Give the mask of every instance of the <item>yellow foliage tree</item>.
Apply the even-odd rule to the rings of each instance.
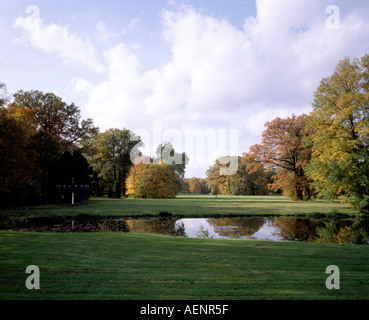
[[[128,176],[126,185],[127,189],[126,194],[138,198],[175,198],[178,188],[177,182],[178,176],[173,171],[170,166],[161,161],[159,164],[141,164],[133,166]]]
[[[315,93],[314,108],[307,126],[314,132],[309,139],[313,147],[312,159],[306,170],[309,176],[314,181],[313,185],[320,195],[331,200],[339,196],[344,200],[365,211],[369,212],[369,81],[369,55],[365,55],[360,59],[356,59],[352,61],[348,58],[339,62],[334,73],[329,77],[323,79]]]
[[[131,167],[129,174],[126,180],[126,195],[131,196],[135,196],[137,192],[137,189],[139,185],[142,172],[144,165],[145,164],[141,163]]]

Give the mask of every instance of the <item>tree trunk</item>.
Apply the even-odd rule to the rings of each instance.
[[[311,193],[311,189],[308,187],[306,187],[305,190],[305,195],[307,199],[311,199],[311,195],[312,197]]]
[[[303,199],[303,191],[298,187],[296,187],[296,197],[298,201],[302,201]]]

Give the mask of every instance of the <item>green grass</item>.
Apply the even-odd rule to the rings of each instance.
[[[311,215],[319,213],[324,214],[329,214],[334,211],[349,215],[354,215],[358,212],[347,205],[336,202],[331,203],[322,201],[312,201],[300,202],[292,201],[288,198],[281,196],[220,196],[216,199],[213,195],[197,195],[187,194],[185,195],[179,195],[174,199],[120,199],[98,198],[91,198],[89,205],[80,205],[71,207],[51,205],[17,208],[1,210],[0,214],[15,216],[49,216],[53,215],[70,216],[84,215],[105,216],[132,216],[157,215],[162,211],[169,212],[176,216],[193,217],[202,217],[218,215],[255,215],[259,216],[278,215]]]
[[[369,257],[369,246],[358,246],[312,243],[284,242],[268,242],[249,240],[223,240],[176,238],[156,235],[115,233],[46,233],[0,232],[0,299],[119,299],[138,300],[179,299],[183,300],[230,299],[369,299],[369,266],[366,262]],[[295,202],[281,196],[225,196],[195,195],[179,195],[174,199],[156,200],[92,198],[89,205],[80,205],[72,207],[52,205],[1,209],[0,216],[16,220],[32,216],[65,216],[126,217],[155,216],[162,212],[169,212],[176,216],[189,217],[203,217],[235,215],[256,216],[288,215],[293,216],[314,216],[318,214],[332,215],[336,212],[354,216],[357,211],[339,202],[329,203],[321,201]],[[325,268],[332,264],[337,265],[341,272],[341,290],[327,290],[325,286]],[[27,290],[25,286],[27,265],[38,265],[41,273],[41,290]]]
[[[293,242],[273,242],[249,240],[221,240],[178,238],[164,236],[143,234],[95,233],[34,233],[0,232],[0,300],[13,299],[19,300],[34,299],[105,299],[152,300],[165,299],[192,300],[217,299],[221,300],[252,299],[280,299],[309,300],[338,299],[355,300],[369,299],[369,246],[359,246]],[[26,267],[31,264],[40,267],[40,290],[29,290],[25,288]],[[337,265],[340,269],[340,290],[329,290],[324,286],[327,276],[325,272],[327,265]]]

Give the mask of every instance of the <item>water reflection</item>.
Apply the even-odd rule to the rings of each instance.
[[[363,220],[349,221],[344,221],[344,225],[336,221],[332,221],[324,222],[324,226],[317,229],[318,236],[316,240],[319,242],[327,242],[345,244],[345,243],[360,244],[369,244],[369,219],[361,219]]]
[[[321,220],[283,217],[274,217],[272,218],[216,218],[190,219],[170,220],[162,221],[154,219],[150,220],[127,220],[127,225],[130,232],[134,232],[157,233],[176,236],[183,236],[192,238],[237,239],[253,239],[279,241],[283,240],[304,241],[363,244],[368,243],[369,237],[369,225],[368,220],[364,219],[358,220]]]
[[[285,240],[308,241],[314,241],[317,236],[317,227],[323,227],[325,221],[319,220],[314,220],[297,218],[291,219],[293,218],[279,218],[277,219],[273,219],[273,223],[280,231],[280,236]]]
[[[247,239],[270,240],[276,241],[287,240],[292,240],[287,231],[283,231],[279,225],[278,227],[278,218],[213,218],[209,219],[185,219],[181,220],[185,228],[185,235],[189,237],[198,237],[198,230],[202,228],[207,231],[210,238],[227,239],[231,238],[236,239]]]
[[[135,220],[126,220],[127,229],[131,232],[138,233],[149,233],[166,235],[179,236],[186,236],[184,230],[184,225],[174,219],[137,219]]]
[[[253,239],[279,241],[284,240],[363,244],[368,243],[369,235],[369,219],[356,219],[352,220],[336,219],[330,220],[324,219],[306,219],[287,217],[273,217],[269,218],[257,217],[247,218],[243,217],[188,219],[155,218],[149,219],[125,219],[93,220],[87,218],[73,220],[62,217],[15,219],[0,218],[0,230],[64,232],[123,232],[146,233],[188,237],[195,238],[234,239]]]
[[[209,225],[212,226],[215,231],[220,235],[227,237],[236,238],[240,238],[249,237],[257,232],[262,227],[265,225],[265,218],[237,218],[220,218],[214,219],[216,218],[209,219]]]

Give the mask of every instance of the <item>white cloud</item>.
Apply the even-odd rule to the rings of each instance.
[[[102,128],[115,127],[121,127],[125,126],[131,128],[130,124],[136,123],[138,126],[142,118],[144,108],[145,108],[144,98],[147,94],[148,87],[145,83],[146,81],[145,76],[141,74],[141,67],[140,62],[134,54],[130,53],[128,47],[123,44],[119,44],[105,51],[104,56],[107,67],[107,80],[97,85],[96,85],[81,77],[73,79],[73,84],[76,91],[87,93],[88,97],[87,110],[94,118]]]
[[[205,15],[190,7],[183,7],[177,11],[167,10],[162,12],[163,36],[171,52],[171,58],[165,64],[149,70],[144,70],[137,55],[123,42],[105,51],[104,56],[107,67],[107,79],[95,85],[81,78],[74,80],[75,89],[86,92],[88,99],[86,109],[101,127],[152,128],[153,121],[161,120],[164,128],[184,129],[189,126],[196,128],[239,128],[240,136],[259,137],[264,127],[264,123],[278,116],[307,113],[313,100],[313,94],[321,79],[331,73],[338,61],[348,56],[357,57],[369,49],[366,40],[369,35],[369,24],[356,13],[347,13],[342,18],[339,30],[328,30],[325,25],[327,1],[303,1],[287,0],[275,1],[257,0],[257,16],[246,18],[243,29],[238,29],[228,21]],[[246,151],[252,142],[250,138],[240,142],[240,153]]]
[[[123,29],[121,33],[124,35],[126,35],[126,34],[137,26],[139,22],[139,19],[138,18],[135,18],[131,19],[127,26]]]
[[[101,43],[106,44],[110,42],[114,35],[114,34],[109,31],[105,24],[101,21],[100,20],[97,24],[97,33],[96,37],[97,41]]]
[[[31,15],[27,17],[18,17],[14,23],[14,28],[21,29],[23,32],[23,37],[15,39],[18,44],[29,45],[49,54],[54,54],[58,56],[66,63],[77,62],[97,72],[101,72],[104,71],[104,67],[101,63],[97,53],[94,47],[90,41],[81,39],[78,35],[69,33],[68,26],[62,26],[54,24],[46,25],[43,24],[42,20],[36,19]]]

